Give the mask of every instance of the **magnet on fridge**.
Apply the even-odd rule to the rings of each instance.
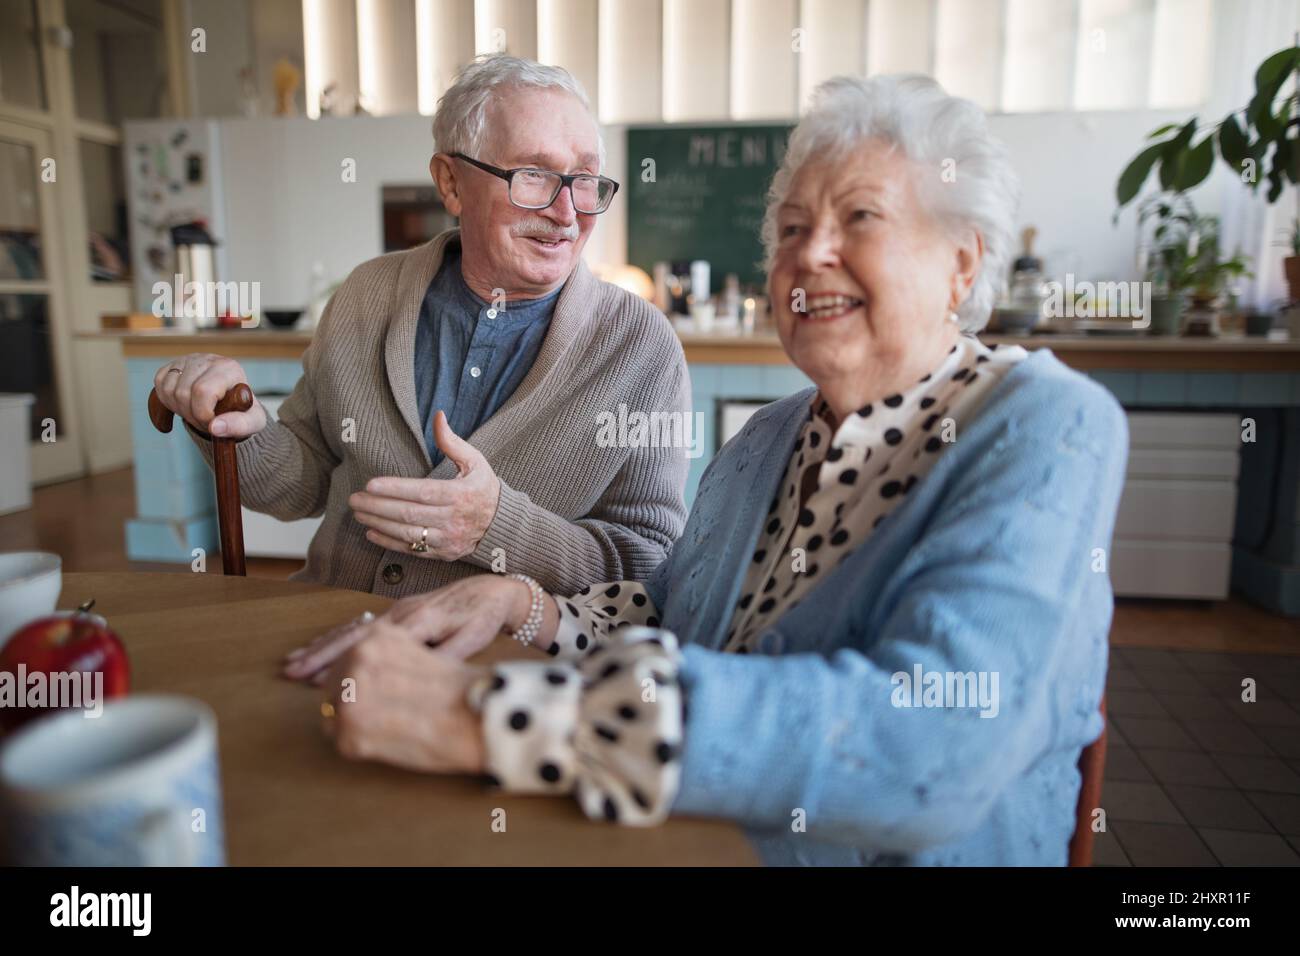
[[[187,155],[186,160],[186,178],[189,183],[194,184],[198,184],[202,182],[204,177],[203,162],[203,155],[197,152],[194,152]]]

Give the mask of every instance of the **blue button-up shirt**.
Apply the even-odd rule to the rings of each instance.
[[[447,256],[424,297],[415,338],[415,379],[418,407],[432,464],[436,466],[444,457],[434,440],[434,422],[438,409],[443,410],[454,433],[466,439],[501,407],[527,375],[543,343],[560,290],[542,298],[510,302],[500,309],[480,299],[464,282],[461,271],[459,250],[448,249]]]

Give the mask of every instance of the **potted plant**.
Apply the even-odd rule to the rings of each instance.
[[[1126,166],[1117,183],[1116,194],[1120,210],[1135,198],[1157,163],[1159,180],[1163,190],[1185,193],[1204,182],[1211,170],[1216,153],[1253,192],[1264,179],[1270,184],[1265,198],[1272,204],[1281,194],[1284,180],[1300,184],[1300,118],[1297,114],[1300,92],[1290,92],[1275,105],[1290,75],[1300,80],[1300,44],[1272,54],[1262,62],[1255,73],[1255,93],[1247,107],[1232,111],[1193,145],[1199,129],[1196,115],[1184,125],[1170,124],[1153,131],[1148,138],[1169,137],[1145,148]]]
[[[1150,333],[1156,335],[1177,335],[1181,329],[1189,277],[1188,267],[1192,228],[1196,220],[1195,210],[1185,196],[1176,193],[1166,196],[1156,196],[1144,202],[1139,210],[1139,234],[1143,233],[1148,222],[1154,220],[1150,243],[1145,252],[1145,280],[1152,283]]]
[[[1300,215],[1293,220],[1289,235],[1284,241],[1278,244],[1290,249],[1291,254],[1283,260],[1285,278],[1288,286],[1288,297],[1291,302],[1300,302]]]
[[[1218,217],[1198,214],[1190,200],[1182,192],[1154,197],[1143,203],[1139,213],[1139,231],[1150,221],[1155,221],[1147,256],[1146,279],[1153,283],[1151,334],[1178,335],[1189,300],[1193,311],[1203,314],[1212,311],[1231,279],[1250,275],[1247,260],[1240,253],[1224,259],[1220,247]]]
[[[1217,155],[1252,192],[1267,180],[1266,202],[1273,203],[1281,194],[1284,182],[1300,183],[1300,43],[1267,56],[1255,71],[1255,92],[1247,106],[1231,112],[1219,122],[1201,130],[1196,115],[1184,124],[1170,124],[1153,131],[1148,138],[1160,140],[1144,148],[1123,170],[1116,185],[1117,212],[1137,197],[1154,169],[1165,197],[1156,200],[1174,208],[1170,197],[1183,197],[1207,178]],[[1198,260],[1180,263],[1176,234],[1180,232],[1177,215],[1172,215],[1170,249],[1165,249],[1165,260],[1157,264],[1174,284],[1180,277],[1204,299],[1214,300],[1230,276],[1247,274],[1245,261],[1239,256],[1220,261],[1217,244],[1217,223],[1213,231],[1214,244],[1201,256],[1198,244],[1183,252]],[[1300,299],[1300,215],[1290,237],[1293,255],[1285,261],[1292,302]],[[1183,265],[1196,271],[1196,276],[1178,274]],[[1284,94],[1289,77],[1298,81]]]
[[[1209,309],[1218,303],[1230,280],[1251,276],[1246,258],[1239,253],[1227,258],[1223,256],[1220,245],[1219,217],[1211,216],[1196,216],[1192,227],[1196,245],[1189,255],[1187,266],[1187,275],[1191,301],[1194,308]]]

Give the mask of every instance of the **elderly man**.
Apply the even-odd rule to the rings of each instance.
[[[258,402],[247,412],[214,416],[216,402],[246,375],[236,362],[216,355],[192,354],[160,367],[154,382],[162,402],[185,419],[210,461],[208,434],[237,438],[243,503],[285,520],[325,513],[299,578],[392,596],[424,592],[484,571],[524,574],[567,594],[595,580],[638,579],[661,562],[684,525],[685,450],[671,447],[610,447],[598,440],[597,416],[617,413],[621,405],[648,414],[686,414],[690,384],[681,348],[666,318],[648,303],[593,276],[580,259],[583,247],[618,186],[600,175],[604,149],[586,95],[568,72],[522,59],[493,55],[467,66],[438,104],[430,173],[460,226],[413,250],[381,256],[357,267],[332,297],[303,361],[304,373],[274,422]]]

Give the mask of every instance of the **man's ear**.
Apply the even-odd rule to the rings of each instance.
[[[952,281],[952,299],[951,308],[955,311],[966,301],[980,270],[984,253],[984,243],[982,235],[976,230],[971,229],[957,242],[955,252],[956,258]]]
[[[462,198],[459,194],[458,182],[453,157],[443,153],[435,153],[430,160],[429,168],[431,176],[437,188],[444,205],[450,214],[459,218],[463,205]]]

